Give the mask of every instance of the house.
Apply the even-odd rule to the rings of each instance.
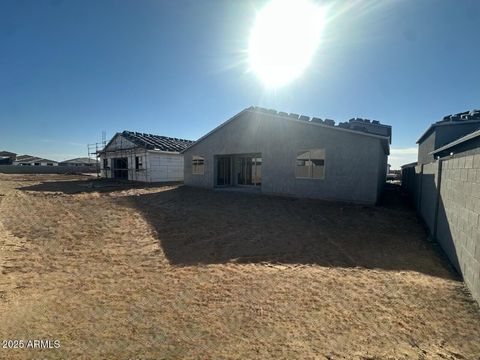
[[[237,114],[201,138],[183,152],[185,162],[184,181],[186,185],[207,188],[223,188],[228,187],[270,194],[279,194],[303,197],[329,199],[372,204],[377,202],[386,179],[387,169],[387,160],[391,138],[391,127],[378,122],[356,118],[336,126],[334,121],[329,119],[324,120],[255,107],[250,107]]]
[[[5,151],[0,151],[0,164],[5,165],[12,165],[15,160],[17,154],[11,152]]]
[[[467,156],[471,155],[480,154],[480,123],[477,130],[472,132],[441,147],[430,153],[432,155],[436,158],[440,157],[441,158],[448,156]]]
[[[99,152],[101,171],[102,176],[106,178],[121,179],[148,182],[183,181],[183,156],[180,152],[187,148],[193,141],[143,133],[127,131],[123,131],[114,135],[102,151]]]
[[[15,162],[14,160],[13,165],[28,166],[58,166],[58,162],[53,160],[46,159],[30,155],[21,155],[16,157]]]
[[[86,167],[94,167],[98,165],[98,161],[87,157],[84,157],[80,158],[76,158],[68,160],[63,161],[59,163],[59,166],[65,166]]]
[[[425,164],[434,161],[436,155],[434,152],[438,149],[480,128],[480,110],[473,110],[451,115],[447,115],[441,120],[432,124],[418,140],[418,164]]]

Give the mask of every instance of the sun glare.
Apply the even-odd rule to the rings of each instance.
[[[249,62],[250,68],[262,81],[268,87],[275,88],[286,84],[299,77],[309,64],[319,44],[324,22],[324,9],[310,0],[271,0],[257,15],[256,20],[250,36],[249,51]]]

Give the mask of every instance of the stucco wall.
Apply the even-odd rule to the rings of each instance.
[[[435,150],[449,143],[476,130],[480,127],[480,121],[473,121],[475,122],[455,123],[451,125],[446,125],[437,127],[436,131],[437,133],[435,143]]]
[[[423,218],[429,229],[434,229],[435,224],[436,210],[438,195],[438,162],[434,162],[423,166],[423,171],[418,175],[421,176],[419,187],[420,185],[421,187],[419,195],[421,198],[419,202],[419,210]]]
[[[219,155],[262,153],[262,179],[261,192],[266,193],[279,194],[369,203],[376,203],[379,189],[379,177],[385,178],[387,156],[381,148],[381,139],[317,126],[306,123],[255,113],[245,113],[192,147],[185,152],[185,185],[213,188],[215,171],[214,156]],[[299,150],[325,148],[325,179],[299,179],[295,177],[296,156]],[[205,160],[205,175],[192,175],[192,155],[204,156]]]
[[[437,132],[433,131],[432,132],[432,133],[421,142],[418,147],[418,162],[419,164],[428,163],[434,160],[434,156],[428,154],[436,149],[435,141],[436,133]]]
[[[455,140],[476,130],[480,127],[480,121],[473,121],[471,122],[455,122],[451,124],[442,124],[435,127],[429,136],[424,139],[419,145],[418,152],[418,162],[421,164],[429,163],[434,161],[434,155],[429,155],[429,153]]]
[[[436,154],[437,156],[444,157],[449,156],[452,152],[456,156],[466,156],[471,155],[480,154],[480,137],[475,138],[449,148]]]

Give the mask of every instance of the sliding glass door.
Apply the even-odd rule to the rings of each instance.
[[[240,156],[236,155],[234,163],[234,170],[236,186],[237,185],[261,186],[261,174],[262,160],[261,155],[242,155]]]
[[[226,186],[231,185],[231,157],[229,156],[220,156],[218,157],[217,158],[217,178],[216,185],[219,186]]]

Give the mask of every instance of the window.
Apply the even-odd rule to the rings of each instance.
[[[47,163],[47,166],[53,166],[53,163]]]
[[[301,151],[297,153],[296,166],[296,178],[302,178],[325,179],[325,149],[314,149],[310,150]]]
[[[135,159],[135,169],[137,170],[141,170],[143,166],[142,159],[142,157],[140,156],[136,156]]]
[[[204,175],[205,163],[204,157],[194,155],[192,158],[192,174],[200,175]]]
[[[103,160],[103,169],[108,169],[108,159],[106,158],[104,159]]]

